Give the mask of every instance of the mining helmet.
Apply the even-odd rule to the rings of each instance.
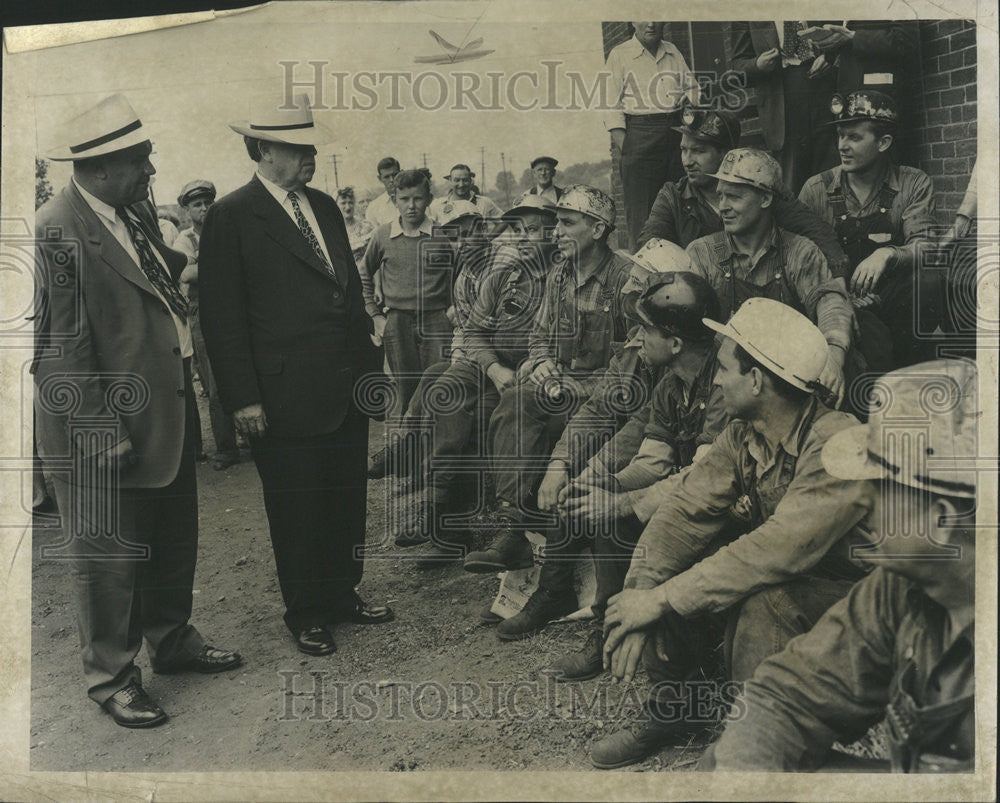
[[[553,217],[555,213],[555,206],[549,201],[534,193],[526,192],[517,200],[512,208],[503,213],[503,217],[515,216],[526,214],[540,214],[549,217]]]
[[[886,479],[914,488],[955,497],[975,498],[977,474],[973,459],[978,452],[978,424],[979,418],[977,370],[975,363],[964,359],[942,359],[909,366],[883,375],[872,385],[868,424],[843,429],[828,440],[822,451],[822,462],[828,473],[840,479]]]
[[[826,125],[834,125],[852,122],[869,121],[896,124],[898,120],[898,110],[896,102],[891,96],[881,91],[865,89],[849,93],[846,97],[840,94],[835,94],[830,103],[830,110],[835,118]]]
[[[666,334],[703,340],[711,337],[711,331],[705,324],[705,320],[717,320],[720,316],[719,304],[715,293],[710,284],[702,277],[690,271],[679,271],[666,274],[660,277],[641,294],[635,304],[632,316],[637,322],[656,329]]]
[[[675,243],[659,238],[653,238],[633,255],[629,255],[629,259],[651,273],[663,273],[673,271],[689,270],[691,263],[687,251]]]
[[[686,106],[681,113],[682,126],[674,127],[672,130],[699,140],[710,142],[726,151],[730,150],[738,146],[741,136],[741,125],[738,114],[726,110],[719,111],[699,109],[692,106]]]
[[[614,227],[616,216],[616,207],[613,199],[606,193],[592,186],[581,184],[577,184],[566,187],[555,208],[576,211],[593,217],[609,226]]]
[[[482,212],[475,204],[467,200],[460,199],[448,201],[443,207],[441,216],[438,222],[441,226],[453,223],[460,219],[468,217],[483,217]]]
[[[724,158],[717,173],[709,175],[713,178],[726,182],[744,184],[780,195],[785,195],[781,165],[771,156],[762,150],[751,148],[738,148],[729,151]]]
[[[813,391],[826,364],[829,350],[825,336],[809,319],[791,307],[770,298],[756,297],[745,301],[725,326],[707,318],[704,325],[735,341],[754,359],[792,386],[805,391]]]

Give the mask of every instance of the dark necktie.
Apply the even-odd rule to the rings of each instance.
[[[138,257],[141,270],[162,298],[178,318],[186,320],[188,305],[177,285],[154,254],[148,238],[137,221],[133,219],[124,207],[115,207],[116,214],[124,223],[128,231]]]
[[[319,242],[318,238],[303,213],[299,204],[299,199],[297,193],[293,191],[288,193],[288,198],[291,203],[296,221],[300,231],[303,235],[313,250],[331,275],[341,283],[341,278],[330,263],[325,254]]]
[[[803,28],[800,21],[786,21],[784,23],[784,33],[783,50],[786,56],[804,61],[808,61],[813,58],[814,54],[811,43],[800,38],[798,32]]]

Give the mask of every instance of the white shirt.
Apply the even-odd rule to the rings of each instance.
[[[366,209],[365,218],[376,227],[387,223],[391,223],[398,215],[398,211],[387,191],[370,202]]]
[[[316,217],[304,189],[296,192],[298,204],[306,220],[315,234],[328,265],[333,264],[325,243]],[[290,218],[297,228],[299,227],[289,195],[289,191],[282,188],[263,176],[258,172],[257,177],[268,191],[272,194]]]
[[[425,215],[424,219],[418,228],[415,231],[407,233],[402,227],[401,220],[398,215],[395,219],[391,221],[389,233],[390,238],[394,238],[398,236],[417,237],[422,235],[433,236],[434,233],[433,228],[434,222],[429,216]]]
[[[654,57],[637,38],[634,36],[629,40],[618,45],[608,55],[607,68],[611,74],[611,90],[614,94],[613,108],[605,117],[606,129],[625,128],[625,115],[643,115],[669,113],[679,108],[686,96],[694,105],[700,105],[700,90],[697,80],[677,47],[662,39]]]
[[[428,215],[438,222],[447,220],[451,213],[453,204],[458,200],[454,195],[453,191],[449,191],[448,195],[442,198],[436,199],[429,206]],[[482,212],[484,218],[498,218],[502,216],[502,211],[496,203],[486,196],[471,193],[467,199]]]
[[[83,198],[95,213],[107,229],[115,238],[141,271],[141,264],[130,234],[124,222],[118,218],[114,208],[86,191],[74,178],[73,182]],[[182,358],[193,357],[193,348],[190,330],[187,321],[179,318],[154,285],[149,283],[153,290],[166,306],[171,315],[177,331]],[[166,265],[157,249],[151,245],[150,249],[168,276],[170,275]]]

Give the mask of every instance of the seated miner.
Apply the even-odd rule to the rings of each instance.
[[[819,620],[810,632],[792,640],[782,652],[764,661],[746,684],[741,704],[742,716],[731,721],[713,749],[703,757],[700,769],[777,771],[851,768],[861,760],[831,751],[835,740],[848,745],[884,718],[889,759],[881,768],[899,772],[971,772],[975,766],[974,657],[974,613],[976,472],[954,463],[980,453],[977,435],[978,406],[976,364],[963,360],[939,360],[899,369],[877,380],[873,397],[882,403],[871,411],[868,425],[841,430],[823,448],[822,459],[828,474],[848,480],[868,480],[874,504],[863,529],[872,543],[857,553],[877,567]],[[912,450],[907,444],[926,438],[926,449]],[[945,403],[928,406],[928,390]]]
[[[727,152],[739,146],[742,125],[736,112],[703,110],[690,107],[682,112],[683,126],[674,129],[681,133],[680,152],[685,174],[679,181],[666,183],[659,192],[638,239],[639,247],[654,239],[664,239],[686,248],[695,240],[723,230],[716,175]],[[797,199],[775,195],[773,203],[774,218],[780,228],[811,240],[822,252],[835,276],[842,276],[847,270],[847,258],[830,224]]]
[[[833,478],[822,466],[820,452],[832,435],[857,423],[853,416],[828,409],[813,396],[827,359],[828,343],[817,327],[795,310],[772,299],[754,298],[745,302],[725,327],[705,318],[705,325],[721,333],[715,382],[721,389],[731,421],[705,453],[678,480],[668,498],[657,509],[639,539],[622,591],[608,601],[604,618],[604,661],[614,677],[631,681],[641,658],[651,684],[643,714],[634,726],[599,740],[592,748],[591,759],[596,768],[609,769],[635,763],[680,738],[686,738],[701,707],[690,698],[710,652],[723,641],[731,679],[738,682],[750,677],[759,663],[806,630],[864,574],[849,558],[852,544],[861,540],[854,527],[870,511],[871,497],[865,482]]]
[[[834,276],[823,254],[812,241],[781,228],[777,223],[774,210],[775,200],[785,193],[780,166],[774,158],[759,149],[739,148],[728,152],[714,178],[718,181],[719,210],[724,229],[694,241],[688,246],[693,271],[707,278],[719,297],[722,320],[728,320],[747,299],[757,297],[771,298],[790,306],[810,319],[824,335],[828,344],[828,359],[818,379],[839,403],[844,391],[844,368],[851,341],[853,314],[843,279]]]
[[[841,165],[809,178],[800,191],[800,200],[833,226],[849,260],[848,285],[855,307],[870,311],[889,332],[891,350],[883,355],[884,367],[897,367],[919,361],[921,354],[914,311],[915,283],[921,280],[920,253],[931,237],[935,221],[934,187],[928,175],[916,168],[897,164],[891,154],[897,130],[898,110],[892,97],[876,90],[862,90],[832,99],[831,107],[837,132]],[[858,314],[861,331],[859,346],[874,364],[872,353],[878,349],[882,327],[876,327],[870,334],[866,315]],[[923,321],[919,328],[929,333],[937,326],[937,320]]]
[[[578,609],[573,586],[574,563],[581,558],[582,542],[591,541],[597,584],[593,613],[600,622],[608,598],[621,590],[636,541],[643,527],[628,506],[628,491],[648,486],[690,462],[701,438],[713,388],[715,357],[714,332],[702,323],[704,318],[718,319],[718,302],[706,280],[689,272],[666,273],[643,293],[631,309],[630,317],[642,326],[638,334],[640,359],[660,376],[643,438],[629,463],[614,475],[593,470],[595,486],[574,484],[565,498],[561,527],[548,531],[539,586],[518,614],[498,624],[497,631],[501,641],[530,637],[552,619]],[[600,625],[587,644],[589,660],[585,672],[573,665],[569,674],[593,676],[602,670]],[[574,416],[568,427],[590,428],[587,421]],[[618,494],[607,493],[606,486],[618,490]],[[617,437],[608,445],[614,450]]]
[[[432,259],[438,269],[445,265],[450,266],[453,274],[452,303],[445,312],[449,320],[456,328],[452,338],[450,358],[437,361],[425,369],[400,423],[387,437],[388,444],[368,458],[367,475],[369,479],[378,479],[395,474],[407,475],[418,461],[405,454],[406,446],[400,439],[416,432],[415,423],[424,418],[424,399],[430,387],[448,368],[460,353],[462,336],[460,327],[470,312],[485,268],[491,262],[491,239],[484,234],[481,211],[469,201],[456,201],[450,205],[450,215],[434,225],[432,243],[426,248],[434,254]]]
[[[542,302],[546,280],[553,270],[555,248],[548,237],[555,222],[555,212],[541,199],[531,196],[504,214],[504,225],[517,240],[508,241],[496,251],[492,265],[484,270],[471,308],[461,330],[460,348],[454,351],[451,365],[431,384],[424,398],[425,417],[421,424],[429,430],[429,469],[415,518],[395,537],[398,546],[412,546],[429,541],[421,551],[418,567],[431,568],[462,557],[470,536],[461,524],[448,524],[461,513],[472,514],[480,489],[467,487],[468,472],[460,472],[470,444],[478,445],[503,392],[513,382],[518,365],[527,356],[529,337]],[[485,456],[479,448],[472,457]]]
[[[607,367],[612,353],[625,341],[626,325],[620,293],[629,276],[629,259],[612,251],[607,242],[617,216],[614,201],[604,192],[582,184],[567,187],[556,208],[555,239],[562,265],[548,276],[542,305],[530,338],[528,355],[512,377],[504,371],[506,386],[489,424],[487,443],[493,466],[497,504],[496,533],[487,549],[467,554],[464,569],[478,573],[528,567],[533,561],[530,546],[524,534],[524,526],[553,526],[554,516],[539,516],[533,500],[550,452],[553,432],[557,438],[569,417],[587,399]]]

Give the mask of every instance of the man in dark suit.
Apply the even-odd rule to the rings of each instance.
[[[148,196],[152,146],[142,124],[123,95],[111,96],[67,125],[69,144],[47,157],[74,163],[71,184],[36,212],[37,260],[35,395],[36,441],[45,467],[52,475],[65,535],[63,543],[42,548],[42,556],[71,559],[77,576],[78,622],[88,693],[124,728],[159,726],[168,717],[144,690],[134,659],[145,636],[154,673],[217,672],[240,665],[240,655],[208,646],[190,623],[198,528],[194,455],[196,412],[190,377],[191,337],[186,318],[186,305],[175,281],[187,260],[162,242]]]
[[[810,40],[797,36],[810,25],[802,21],[780,21],[735,22],[731,24],[732,54],[731,69],[744,73],[757,92],[757,108],[765,146],[780,162],[785,183],[793,195],[797,194],[802,184],[809,176],[835,165],[837,161],[833,138],[822,125],[830,119],[829,98],[834,88],[833,56],[827,57]]]
[[[284,618],[302,653],[325,656],[337,649],[328,626],[336,622],[377,623],[393,619],[389,607],[366,605],[354,590],[362,576],[366,505],[368,423],[352,399],[355,383],[366,370],[378,368],[357,272],[342,216],[334,198],[306,186],[315,172],[315,145],[333,138],[314,122],[306,95],[295,95],[290,104],[279,99],[251,107],[251,120],[229,126],[241,135],[258,171],[249,183],[214,203],[205,220],[200,247],[200,292],[203,330],[224,411],[233,415],[238,430],[248,436],[261,480],[278,574],[286,610]]]

